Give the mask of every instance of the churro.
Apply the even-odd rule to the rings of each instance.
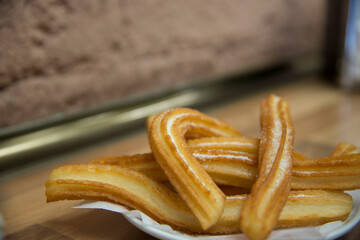
[[[194,157],[198,160],[202,167],[211,177],[217,184],[227,185],[247,188],[251,187],[255,179],[257,172],[257,163],[256,156],[248,153],[240,152],[205,149],[203,150],[193,150],[192,153]],[[168,177],[164,174],[162,170],[155,160],[154,156],[150,153],[146,153],[144,154],[140,154],[118,157],[111,157],[96,159],[91,162],[92,163],[112,165],[116,165],[133,169],[145,174],[159,181],[168,181]]]
[[[274,95],[270,95],[263,103],[261,110],[261,134],[259,150],[259,171],[257,179],[252,187],[250,195],[247,197],[240,215],[240,226],[242,231],[251,239],[265,239],[276,225],[282,209],[286,202],[290,189],[290,181],[291,177],[294,139],[294,132],[290,116],[288,105],[285,100]]]
[[[292,174],[291,186],[297,189],[317,189],[321,188],[328,189],[334,189],[351,190],[359,188],[360,182],[360,166],[359,164],[360,154],[348,154],[344,155],[312,159],[314,160],[308,159],[296,162],[296,173],[294,170]]]
[[[347,218],[352,208],[352,197],[339,190],[351,190],[360,188],[360,153],[354,145],[347,143],[339,143],[332,153],[327,157],[312,159],[294,151],[294,131],[290,117],[288,105],[285,100],[272,94],[263,103],[261,109],[261,139],[242,137],[240,133],[227,124],[192,109],[181,108],[169,110],[150,117],[147,121],[148,136],[152,153],[96,159],[87,164],[75,164],[62,166],[52,171],[45,185],[47,202],[62,200],[99,200],[108,201],[124,205],[132,209],[138,209],[159,223],[168,224],[174,229],[189,233],[210,234],[223,234],[243,232],[251,239],[265,239],[275,227],[288,227],[317,225]]]
[[[225,196],[195,158],[186,143],[185,136],[188,131],[207,137],[216,136],[238,136],[241,134],[225,123],[216,119],[210,117],[195,110],[182,108],[178,108],[160,113],[154,117],[148,125],[148,132],[150,145],[157,162],[168,177],[172,185],[187,204],[199,221],[203,229],[206,230],[216,223],[222,214],[224,207]]]
[[[195,139],[191,139],[187,141],[188,146],[193,150],[198,150],[209,149],[213,150],[217,149],[222,150],[227,150],[237,152],[245,152],[253,154],[258,155],[259,139],[250,138],[241,136],[242,137],[207,137]]]
[[[291,189],[296,190],[303,189],[352,190],[360,188],[360,154],[349,154],[337,156],[311,159],[298,158],[294,156],[291,183]],[[258,166],[257,156],[253,154],[239,151],[215,149],[195,149],[191,150],[193,155],[198,160],[202,167],[211,177],[218,184],[247,188],[251,188],[256,178],[258,170]],[[168,179],[160,167],[151,153],[145,153],[126,156],[101,158],[93,160],[92,163],[116,165],[133,169],[143,173],[159,181],[168,181]]]
[[[359,152],[358,148],[354,145],[346,142],[342,142],[338,144],[330,155],[331,156],[337,156],[349,154],[359,153]]]
[[[240,231],[238,220],[247,194],[226,197],[224,212],[217,223],[207,230],[203,229],[184,201],[175,193],[162,184],[134,170],[112,165],[88,164],[76,164],[62,166],[52,171],[46,183],[46,194],[48,202],[63,200],[97,200],[108,201],[124,205],[133,209],[138,209],[160,223],[168,224],[173,228],[184,232],[220,234],[225,233],[235,233]],[[352,199],[349,195],[339,191],[307,190],[290,192],[287,202],[280,215],[277,227],[288,227],[316,225],[338,220],[345,220],[352,209]]]
[[[235,152],[244,152],[254,154],[257,156],[259,152],[259,139],[241,136],[239,137],[206,137],[195,139],[191,139],[187,141],[188,146],[193,150],[198,150],[209,149],[214,150],[214,149],[234,151]],[[306,159],[308,158],[294,150],[294,159],[297,160]]]

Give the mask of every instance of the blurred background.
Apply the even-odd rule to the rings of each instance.
[[[359,87],[359,32],[358,1],[322,0],[318,1],[280,0],[268,2],[245,0],[241,1],[227,0],[221,1],[203,0],[187,2],[157,0],[147,1],[110,0],[106,1],[31,0],[25,1],[0,1],[0,165],[1,171],[17,165],[19,161],[28,161],[39,158],[48,152],[65,149],[113,135],[136,126],[147,116],[169,107],[205,105],[236,96],[241,96],[266,87],[288,81],[295,81],[297,76],[316,75],[335,86],[353,90]]]

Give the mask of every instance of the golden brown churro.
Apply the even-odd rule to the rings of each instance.
[[[147,124],[149,141],[152,153],[96,159],[87,164],[65,165],[54,170],[46,183],[46,196],[48,202],[68,199],[103,200],[125,205],[127,207],[140,210],[160,223],[168,224],[175,229],[190,233],[211,234],[236,233],[242,231],[251,239],[265,239],[275,227],[290,227],[316,225],[347,218],[352,208],[352,200],[351,196],[338,190],[350,190],[360,188],[360,153],[356,147],[348,143],[340,143],[329,157],[310,159],[293,150],[294,140],[294,132],[289,112],[289,108],[285,100],[271,94],[263,103],[261,110],[261,139],[257,139],[242,137],[240,133],[227,124],[192,109],[179,108],[163,112],[148,118]]]
[[[359,152],[358,148],[354,145],[346,142],[342,142],[338,144],[330,155],[331,156],[337,156],[349,154],[359,153]]]
[[[255,179],[257,172],[257,157],[252,154],[240,152],[228,151],[204,149],[205,150],[193,150],[192,153],[194,157],[198,160],[202,167],[212,178],[217,184],[229,185],[234,186],[249,188],[251,187]],[[167,177],[163,172],[159,165],[157,164],[153,155],[149,153],[139,154],[128,156],[96,159],[91,162],[92,163],[116,165],[133,169],[145,174],[159,181],[168,181]]]
[[[200,233],[211,233],[215,234],[224,233],[234,233],[240,231],[238,221],[240,214],[246,195],[230,196],[226,198],[224,211],[221,217],[217,223],[206,231],[202,229],[198,221],[194,216],[186,204],[177,194],[170,190],[165,186],[142,174],[132,170],[117,166],[93,164],[76,164],[62,166],[54,170],[50,175],[46,185],[46,191],[47,201],[50,202],[61,200],[103,200],[125,205],[131,208],[140,210],[160,223],[168,224],[174,228],[187,232]],[[297,191],[291,192],[284,208],[280,216],[277,227],[285,227],[306,226],[322,224],[332,221],[346,219],[352,208],[352,197],[339,191],[307,190],[305,191]]]
[[[193,150],[205,149],[209,149],[214,150],[214,149],[234,151],[237,152],[244,152],[253,154],[258,155],[259,151],[259,139],[254,138],[250,138],[241,136],[242,137],[206,137],[195,139],[191,139],[187,141],[188,146]],[[294,150],[294,159],[297,160],[306,159],[308,158]]]
[[[202,168],[199,162],[195,159],[185,141],[185,135],[190,129],[192,133],[200,134],[207,137],[214,136],[238,136],[241,134],[232,128],[227,124],[218,120],[191,109],[184,109],[178,108],[161,113],[154,117],[150,124],[148,131],[150,146],[157,161],[168,177],[172,185],[187,204],[199,221],[204,230],[206,230],[217,222],[223,212],[224,206],[225,196],[206,172]]]
[[[191,139],[187,141],[188,146],[193,150],[199,150],[208,149],[215,150],[217,149],[222,150],[226,150],[240,152],[245,152],[253,154],[258,156],[259,139],[249,138],[241,136],[242,137],[207,137],[195,139]]]
[[[360,188],[360,154],[352,154],[333,157],[328,157],[312,159],[307,159],[294,157],[291,184],[291,189],[296,190],[304,189],[352,190]],[[192,151],[194,157],[198,160],[202,167],[211,177],[218,184],[247,188],[251,188],[256,178],[258,170],[258,163],[256,155],[245,152],[229,150],[213,149],[196,149]],[[130,168],[143,173],[159,181],[169,181],[151,153],[146,153],[127,156],[102,158],[93,160],[92,163],[107,164],[116,165]]]
[[[285,100],[274,95],[270,95],[268,99],[263,102],[261,113],[261,134],[259,150],[259,172],[256,181],[252,187],[251,192],[245,202],[241,213],[240,222],[240,226],[243,232],[251,239],[265,239],[276,225],[282,209],[286,202],[290,189],[290,181],[291,177],[294,139],[294,132],[290,116],[288,105]]]
[[[331,157],[326,157],[314,159],[313,160],[309,159],[303,160],[296,163],[296,173],[294,170],[292,176],[291,186],[297,189],[320,189],[318,188],[334,189],[351,190],[359,188],[360,172],[360,166],[359,164],[360,154],[349,154],[347,155],[343,155]]]

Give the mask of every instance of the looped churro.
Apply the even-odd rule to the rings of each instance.
[[[331,221],[347,219],[352,207],[352,196],[337,190],[347,190],[360,188],[360,154],[355,146],[347,143],[340,143],[329,157],[310,159],[294,151],[294,132],[289,112],[289,108],[285,100],[271,94],[261,107],[261,140],[245,137],[225,123],[194,110],[182,108],[166,111],[148,118],[147,124],[149,140],[152,153],[97,159],[87,164],[65,165],[54,170],[46,183],[46,196],[48,202],[67,199],[103,200],[117,203],[142,211],[158,222],[170,225],[172,228],[191,233],[212,234],[244,232],[250,239],[265,239],[275,227],[290,227],[323,224]],[[305,190],[289,191],[291,189],[307,189]],[[315,189],[334,189],[332,190],[313,190]]]
[[[290,116],[288,105],[285,100],[271,94],[268,99],[264,101],[261,110],[261,136],[259,150],[259,172],[255,183],[252,187],[250,196],[246,199],[241,213],[240,224],[242,230],[250,239],[265,239],[276,225],[282,209],[287,199],[290,188],[290,181],[291,177],[294,139],[294,132]]]
[[[187,204],[199,221],[203,229],[207,229],[216,223],[222,214],[224,207],[225,196],[206,172],[202,168],[200,164],[192,154],[185,140],[185,134],[189,131],[206,136],[240,136],[239,132],[235,130],[225,123],[194,110],[180,108],[167,111],[159,114],[152,119],[148,130],[150,146],[157,161],[168,177],[172,185]]]

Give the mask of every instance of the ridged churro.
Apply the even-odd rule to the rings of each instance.
[[[207,230],[203,229],[184,201],[175,193],[162,184],[136,171],[117,166],[94,164],[75,164],[62,166],[52,171],[46,183],[46,194],[48,202],[63,200],[103,200],[125,205],[133,209],[138,209],[160,223],[168,224],[173,228],[184,232],[217,234],[226,233],[235,233],[240,231],[238,221],[244,201],[247,195],[230,196],[226,198],[224,211],[216,224]],[[345,220],[352,209],[352,199],[349,195],[339,191],[307,190],[290,192],[287,202],[280,215],[277,227],[311,226],[338,220]]]
[[[351,190],[359,188],[360,182],[360,166],[359,164],[360,154],[349,154],[337,156],[319,158],[315,159],[305,159],[296,163],[296,173],[294,170],[292,175],[291,186],[297,189],[317,189],[321,188]]]
[[[169,179],[172,185],[187,204],[199,221],[203,229],[206,230],[216,223],[222,214],[224,207],[225,196],[195,158],[186,143],[185,136],[188,131],[207,137],[216,136],[238,136],[241,134],[225,123],[216,119],[210,117],[195,110],[182,108],[178,108],[160,113],[154,117],[148,125],[148,131],[150,146],[157,161]]]
[[[329,157],[312,159],[304,156],[294,150],[294,129],[290,118],[289,107],[285,100],[272,94],[263,103],[261,109],[261,139],[242,137],[240,133],[226,123],[191,109],[181,108],[165,111],[148,118],[147,125],[151,153],[96,159],[87,164],[75,164],[62,166],[52,171],[45,185],[47,202],[62,200],[101,200],[122,204],[132,209],[138,209],[159,223],[168,224],[174,229],[193,234],[225,234],[243,232],[251,239],[265,239],[275,227],[312,226],[338,220],[345,220],[351,211],[353,205],[351,196],[340,190],[360,189],[360,154],[356,146],[348,143],[339,143]]]
[[[212,150],[208,148],[203,150],[193,150],[192,153],[194,157],[198,160],[202,167],[211,177],[217,184],[227,185],[247,188],[251,187],[256,177],[257,171],[257,160],[255,155],[247,153],[230,151],[224,151],[216,149]],[[168,181],[168,177],[165,175],[160,167],[156,162],[154,156],[150,153],[143,154],[139,154],[119,157],[111,157],[96,159],[91,162],[92,163],[116,165],[133,169],[145,174],[159,181]]]
[[[251,189],[251,193],[247,198],[242,209],[240,217],[240,226],[242,231],[251,239],[265,239],[276,225],[282,209],[286,202],[290,189],[290,182],[291,178],[294,138],[294,132],[287,102],[285,100],[274,95],[270,95],[263,103],[261,110],[261,134],[259,150],[259,171],[257,179]]]
[[[359,153],[359,152],[358,148],[354,145],[346,142],[342,142],[338,144],[330,155],[331,156],[337,156],[349,154]]]
[[[237,152],[244,152],[253,154],[258,155],[259,151],[259,139],[240,136],[242,137],[206,137],[195,139],[191,139],[187,141],[188,146],[193,150],[198,150],[209,149],[214,150],[214,149],[234,151]],[[294,150],[294,156],[295,160],[307,159],[308,158]]]
[[[240,152],[245,152],[253,154],[258,155],[259,139],[251,138],[241,136],[239,137],[207,137],[195,139],[191,139],[187,141],[188,146],[193,150],[198,150],[209,149],[213,150],[217,149],[222,150],[226,150]]]
[[[352,190],[360,188],[360,154],[351,154],[338,156],[310,159],[298,158],[294,156],[291,184],[291,189],[296,190],[314,189],[341,190]],[[245,152],[229,150],[213,149],[209,148],[200,150],[195,148],[192,151],[194,157],[198,160],[202,167],[211,177],[218,184],[247,188],[251,188],[256,178],[258,170],[258,166],[257,156],[253,154]],[[101,158],[93,160],[92,163],[107,164],[116,165],[133,169],[143,173],[151,177],[160,181],[168,181],[168,179],[160,167],[156,162],[154,156],[150,153],[125,156]]]

